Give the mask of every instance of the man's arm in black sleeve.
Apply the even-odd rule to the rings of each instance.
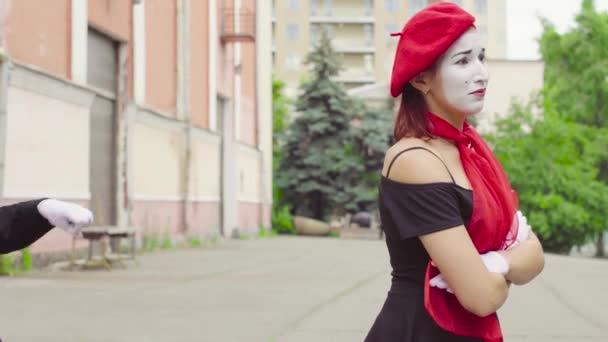
[[[43,199],[21,202],[11,205],[0,207],[0,254],[4,254],[27,247],[47,233],[53,226],[39,212],[37,206]]]

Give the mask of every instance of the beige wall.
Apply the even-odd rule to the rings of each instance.
[[[196,138],[193,144],[192,159],[192,173],[191,182],[192,196],[194,200],[213,201],[219,201],[221,196],[221,143],[219,137],[205,134],[206,138]]]
[[[287,1],[277,0],[275,2],[276,23],[274,40],[277,45],[275,70],[280,77],[287,82],[289,87],[296,87],[301,77],[305,72],[304,67],[294,70],[289,70],[286,64],[286,58],[295,57],[299,58],[303,67],[304,63],[305,56],[309,49],[310,32],[309,21],[310,8],[309,7],[309,1],[299,1],[300,7],[296,10],[291,10],[286,7]],[[292,41],[287,39],[287,33],[288,23],[298,24],[299,28],[299,39]],[[287,22],[286,18],[289,18],[289,22]]]
[[[237,179],[237,186],[238,200],[242,202],[260,202],[260,161],[261,155],[259,151],[244,145],[240,145],[236,147],[238,152],[237,161],[238,168]]]
[[[489,70],[490,76],[483,112],[479,114],[478,122],[479,130],[483,132],[492,129],[493,124],[498,117],[503,117],[508,114],[511,103],[513,99],[520,101],[527,102],[531,94],[542,90],[543,85],[544,63],[541,61],[520,61],[498,60],[488,60],[487,65]]]
[[[133,128],[132,142],[133,146],[131,152],[130,161],[132,169],[133,197],[138,200],[143,199],[168,199],[179,200],[182,196],[180,181],[182,177],[180,166],[182,162],[181,157],[183,149],[183,138],[177,130],[166,129],[161,126],[152,125],[138,121]]]
[[[70,199],[90,199],[89,174],[89,107],[69,103],[50,97],[13,87],[8,90],[6,139],[5,152],[5,173],[3,198],[33,198],[43,196],[51,196]]]

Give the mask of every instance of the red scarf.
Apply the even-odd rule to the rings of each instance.
[[[467,229],[473,243],[480,254],[501,249],[505,240],[509,246],[516,239],[517,231],[512,230],[512,223],[518,207],[518,199],[516,194],[512,189],[505,173],[492,151],[477,132],[465,122],[462,133],[443,119],[429,112],[427,116],[430,124],[428,129],[432,135],[452,141],[456,143],[464,170],[472,186],[473,192],[473,211],[471,220]],[[438,274],[439,270],[428,263],[425,280],[425,308],[437,324],[445,330],[458,335],[480,338],[485,342],[502,342],[502,333],[496,313],[481,318],[467,311],[458,301],[455,296],[442,289],[429,286],[429,280]]]

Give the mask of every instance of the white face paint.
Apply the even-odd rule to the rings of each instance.
[[[440,106],[449,113],[467,115],[478,113],[483,109],[485,92],[488,82],[488,72],[485,63],[485,50],[482,46],[478,33],[473,27],[460,37],[446,52],[438,62],[435,75],[431,89],[432,95]]]

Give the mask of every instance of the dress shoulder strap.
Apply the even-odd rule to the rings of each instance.
[[[420,146],[415,146],[417,147],[412,147],[405,149],[401,151],[394,157],[389,165],[386,177],[388,178],[393,164],[400,155],[406,152],[413,150],[425,150],[427,151],[439,159],[446,169],[453,183],[456,184],[455,180],[446,164],[445,163],[437,154],[430,150],[424,147]]]

